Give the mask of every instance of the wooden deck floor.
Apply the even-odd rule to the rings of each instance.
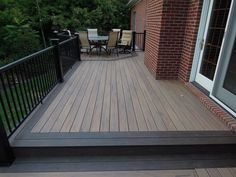
[[[148,71],[143,63],[143,53],[135,57],[112,61],[83,61],[69,79],[61,91],[57,94],[52,102],[39,120],[32,129],[31,132],[87,132],[116,132],[139,131],[193,131],[216,130],[228,130],[228,128],[222,123],[209,111],[203,106],[200,102],[183,84],[178,81],[156,81]]]
[[[3,177],[73,177],[77,176],[84,177],[121,177],[119,176],[128,177],[179,177],[236,177],[236,168],[210,168],[208,169],[199,169],[179,170],[163,170],[143,171],[117,171],[97,172],[66,172],[58,173],[60,172],[54,173],[4,173],[0,174]]]

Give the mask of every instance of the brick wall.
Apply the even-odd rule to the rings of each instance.
[[[148,0],[147,4],[146,21],[146,35],[145,54],[145,58],[144,62],[147,67],[154,77],[156,77],[157,70],[157,66],[159,50],[160,37],[162,20],[163,1],[161,0]]]
[[[179,78],[185,81],[188,80],[192,62],[197,30],[198,30],[198,21],[199,21],[201,5],[200,0],[148,0],[147,5],[147,22],[146,29],[147,33],[145,59],[144,63],[156,79],[175,79]]]
[[[143,0],[140,2],[132,8],[131,13],[131,29],[134,30],[134,28],[136,32],[143,32],[145,30],[146,26],[146,8],[147,10],[146,6],[147,0]],[[135,23],[135,27],[133,26],[133,22],[132,22],[134,19],[133,12],[136,12]]]
[[[192,63],[193,60],[195,47],[197,35],[199,25],[202,3],[203,2],[199,0],[195,0],[190,2],[190,6],[188,10],[188,16],[185,30],[185,34],[183,44],[182,56],[181,57],[179,72],[179,79],[185,82],[188,82],[189,80],[190,75],[191,71]]]

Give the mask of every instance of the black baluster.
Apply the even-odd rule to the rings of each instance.
[[[9,98],[7,92],[7,90],[5,84],[4,79],[2,74],[0,74],[0,78],[2,83],[4,93],[7,103],[8,107],[10,111],[10,113],[12,117],[12,121],[14,125],[15,128],[17,126],[14,118],[14,113],[13,113]]]

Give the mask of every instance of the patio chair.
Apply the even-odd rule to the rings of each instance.
[[[88,38],[93,37],[97,37],[98,35],[98,30],[96,29],[87,29],[88,33]]]
[[[113,32],[118,32],[118,40],[120,40],[121,34],[121,29],[112,29]]]
[[[88,39],[88,35],[87,31],[80,31],[79,34],[79,36],[81,44],[81,49],[85,49],[88,55],[89,53],[90,55],[92,48],[91,44],[90,44]]]
[[[118,46],[121,48],[123,48],[123,52],[126,53],[127,53],[128,50],[128,53],[131,53],[131,49],[132,37],[132,31],[130,30],[123,30],[122,33],[121,41],[118,43]]]
[[[119,56],[119,52],[117,44],[118,40],[118,32],[109,32],[108,40],[105,46],[106,47],[103,47],[107,53],[107,54],[111,54],[111,52],[116,50],[117,54],[117,56]]]

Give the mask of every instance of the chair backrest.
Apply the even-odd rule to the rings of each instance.
[[[107,47],[116,47],[117,45],[118,36],[118,32],[109,32],[109,39],[108,37]]]
[[[98,35],[98,30],[96,29],[87,29],[88,33],[88,35],[89,39],[91,37],[97,37]]]
[[[90,47],[89,40],[88,39],[88,35],[87,31],[80,31],[79,34],[79,36],[82,48],[86,47]]]
[[[118,39],[120,39],[121,29],[112,29],[113,32],[118,32]]]
[[[132,38],[132,31],[130,30],[124,30],[122,31],[122,35],[121,42],[124,43],[125,43],[129,46],[131,46]]]

